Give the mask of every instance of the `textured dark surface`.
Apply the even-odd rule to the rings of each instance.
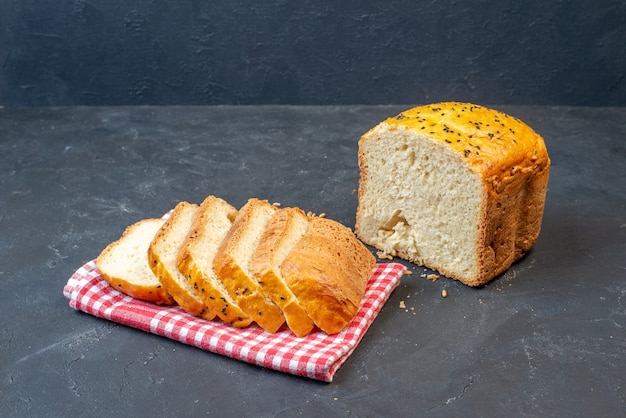
[[[626,30],[626,2],[617,0],[442,1],[331,1],[301,2],[290,0],[257,1],[139,0],[0,0],[0,105],[46,106],[51,105],[316,104],[383,104],[461,100],[486,104],[579,105],[626,106]]]
[[[626,191],[626,108],[501,107],[544,134],[553,163],[542,233],[532,252],[498,279],[478,290],[442,277],[434,283],[423,276],[430,271],[413,265],[349,360],[339,370],[333,383],[328,384],[266,370],[73,311],[62,294],[63,285],[79,266],[93,258],[131,222],[165,213],[179,200],[197,202],[212,193],[238,206],[254,195],[320,213],[353,226],[357,200],[357,138],[385,117],[399,113],[405,106],[251,107],[140,107],[0,109],[0,284],[0,416],[299,416],[622,416],[626,408]]]

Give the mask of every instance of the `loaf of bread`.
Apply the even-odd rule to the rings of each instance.
[[[550,164],[543,138],[520,120],[498,111],[471,104],[446,102],[410,109],[380,123],[361,137],[358,152],[360,174],[356,228],[356,234],[363,241],[392,256],[396,256],[428,267],[470,286],[483,285],[502,273],[531,249],[539,235],[544,207]]]
[[[188,234],[199,206],[186,202],[180,202],[176,206],[170,216],[156,234],[149,246],[147,255],[150,266],[152,270],[166,290],[183,309],[193,315],[209,320],[215,318],[216,312],[207,307],[178,268],[178,254]]]
[[[153,237],[165,222],[165,219],[152,218],[142,220],[126,228],[120,239],[113,242],[106,247],[96,259],[96,264],[103,278],[114,288],[128,295],[137,299],[161,305],[172,305],[176,303],[163,287],[150,268],[146,254]]]

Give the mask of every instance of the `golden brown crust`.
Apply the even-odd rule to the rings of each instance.
[[[284,208],[276,212],[272,218],[251,260],[251,266],[254,277],[261,283],[263,288],[278,307],[282,309],[288,326],[296,336],[303,337],[312,331],[314,324],[304,308],[283,279],[280,270],[280,265],[284,258],[306,231],[308,227],[308,219],[302,210],[295,208]]]
[[[513,167],[542,167],[550,164],[543,138],[531,129],[527,124],[516,118],[496,110],[473,104],[456,102],[443,102],[410,109],[386,120],[386,124],[405,127],[414,131],[428,136],[446,145],[458,154],[487,182],[492,182],[497,188],[502,180],[507,177],[509,169]]]
[[[549,161],[547,166],[537,168],[533,167],[520,168],[515,175],[508,179],[506,185],[496,188],[487,183],[486,187],[485,214],[481,228],[482,234],[478,257],[480,271],[478,277],[473,280],[464,279],[467,285],[474,286],[483,285],[506,270],[529,251],[538,237],[540,232],[549,172]]]
[[[209,309],[195,293],[188,286],[186,278],[180,273],[175,265],[175,260],[166,259],[166,257],[176,256],[182,242],[177,242],[175,238],[179,233],[175,229],[185,228],[185,237],[191,225],[186,222],[181,222],[181,218],[187,218],[190,211],[197,212],[198,205],[185,202],[180,202],[174,209],[170,216],[155,236],[149,247],[148,256],[150,267],[163,286],[182,308],[192,315],[211,320],[216,316],[215,312]]]
[[[256,222],[252,222],[253,217],[257,216],[256,211],[275,211],[276,209],[265,200],[251,199],[240,210],[229,232],[222,243],[215,257],[213,266],[216,273],[228,290],[230,295],[247,315],[252,318],[262,328],[270,333],[275,333],[285,321],[282,311],[277,307],[265,293],[259,284],[253,277],[248,267],[249,259],[252,255],[252,251],[240,257],[237,251],[242,242],[249,239],[249,228],[254,228]]]
[[[359,242],[351,231],[337,222],[323,218],[312,218],[307,232],[289,254],[281,266],[282,273],[289,286],[314,322],[320,329],[329,334],[339,333],[354,318],[360,305],[369,278],[376,261],[374,257],[363,244]]]
[[[216,313],[225,322],[237,328],[247,327],[253,320],[244,313],[223,287],[219,285],[217,277],[209,277],[215,274],[207,269],[212,269],[212,258],[222,238],[223,229],[229,230],[237,214],[237,210],[223,200],[213,196],[208,196],[201,204],[190,231],[178,254],[177,264],[181,273],[186,276],[190,284],[208,308]]]
[[[167,292],[160,283],[157,285],[149,287],[145,286],[139,286],[120,277],[110,276],[105,273],[101,272],[101,276],[114,288],[131,297],[148,302],[154,303],[158,305],[175,305],[176,303],[174,299]]]
[[[164,219],[151,218],[140,221],[126,228],[120,239],[109,244],[96,259],[96,264],[102,277],[114,288],[134,298],[160,305],[174,305],[176,302],[162,286],[158,279],[150,270],[145,253],[150,242],[141,243],[136,251],[142,254],[136,254],[132,251],[118,251],[120,246],[127,240],[134,240],[133,236],[139,228],[150,228],[156,232],[164,223]],[[123,278],[122,273],[115,267],[115,271],[109,270],[111,261],[118,267],[122,265],[143,262],[146,266],[130,266]],[[133,273],[141,277],[134,278]]]

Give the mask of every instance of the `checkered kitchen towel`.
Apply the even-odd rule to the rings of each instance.
[[[341,332],[335,335],[329,335],[317,330],[300,339],[284,326],[276,334],[270,334],[253,325],[245,329],[237,329],[217,320],[209,321],[192,316],[177,306],[164,307],[138,300],[121,293],[109,286],[99,273],[94,259],[81,267],[72,275],[63,290],[72,308],[125,325],[166,337],[212,352],[264,367],[323,381],[331,382],[336,371],[351,355],[393,290],[397,287],[406,268],[399,263],[387,263],[377,264],[368,283],[362,304],[353,321]]]

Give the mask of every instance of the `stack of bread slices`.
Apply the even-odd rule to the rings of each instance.
[[[180,201],[167,219],[158,218],[144,219],[128,227],[120,239],[108,245],[95,261],[101,274],[111,286],[132,297],[162,305],[177,304],[192,315],[209,320],[220,320],[240,329],[254,323],[269,333],[275,333],[285,324],[299,338],[317,328],[329,334],[339,333],[354,317],[360,305],[366,285],[376,261],[368,249],[357,239],[352,231],[338,222],[323,217],[305,213],[299,208],[281,208],[264,200],[253,198],[238,210],[219,197],[209,196],[199,205]]]

